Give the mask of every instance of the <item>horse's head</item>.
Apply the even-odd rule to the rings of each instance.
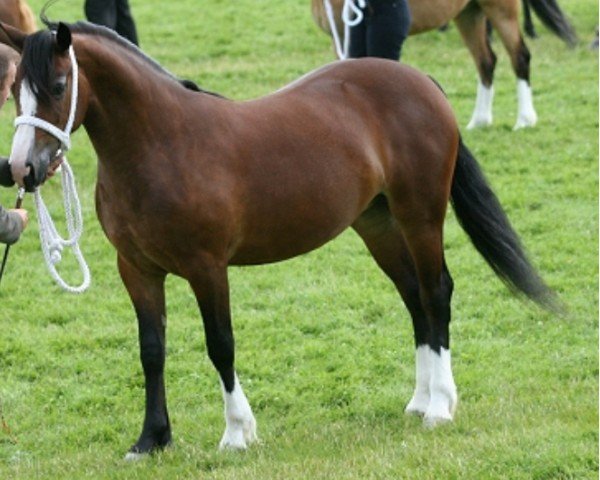
[[[70,148],[70,133],[79,126],[82,120],[82,96],[78,95],[79,83],[76,60],[73,52],[71,32],[67,25],[59,23],[55,29],[43,30],[31,35],[26,35],[16,29],[1,25],[10,42],[22,55],[13,90],[19,116],[15,122],[17,128],[14,136],[10,158],[12,174],[16,182],[30,191],[42,183],[46,176],[48,167],[60,151]]]

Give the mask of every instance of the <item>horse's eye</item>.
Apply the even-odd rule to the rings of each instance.
[[[64,82],[60,82],[60,81],[53,84],[51,91],[52,95],[56,97],[59,97],[63,95],[66,89],[66,83]]]

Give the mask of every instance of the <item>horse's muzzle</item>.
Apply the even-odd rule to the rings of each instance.
[[[20,185],[24,187],[27,192],[33,192],[35,188],[42,184],[46,178],[48,166],[50,162],[46,149],[44,149],[41,153],[36,156],[35,154],[30,156],[30,157],[25,163],[23,167],[19,167],[16,165],[12,165],[11,168],[14,180]]]

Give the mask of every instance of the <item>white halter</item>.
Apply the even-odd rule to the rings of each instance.
[[[345,0],[341,16],[344,23],[344,30],[343,47],[336,28],[334,14],[330,0],[323,0],[324,7],[326,12],[329,25],[333,38],[338,58],[342,60],[348,58],[349,46],[349,29],[361,23],[364,17],[363,10],[366,6],[366,0]]]
[[[65,156],[61,167],[62,185],[67,228],[70,235],[70,239],[63,239],[58,233],[51,217],[42,199],[40,188],[35,189],[35,202],[38,213],[38,221],[41,246],[43,255],[51,275],[62,288],[71,293],[81,293],[89,287],[91,279],[89,269],[79,248],[78,242],[83,230],[83,225],[81,209],[71,168]],[[71,147],[70,135],[75,117],[78,94],[78,66],[72,45],[69,47],[69,55],[72,65],[72,83],[70,111],[66,126],[63,130],[44,120],[34,116],[24,115],[17,117],[14,123],[16,127],[20,125],[27,125],[42,129],[59,140],[61,144],[61,150],[66,151]],[[65,246],[72,248],[83,276],[81,285],[74,287],[69,285],[61,278],[56,269],[56,265],[61,259],[61,252]]]

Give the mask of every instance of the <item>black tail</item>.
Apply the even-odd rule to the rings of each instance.
[[[545,284],[527,258],[518,236],[513,229],[497,198],[488,184],[476,160],[461,139],[458,154],[451,191],[451,201],[459,222],[470,238],[475,247],[495,272],[508,286],[512,291],[522,293],[543,307],[552,310],[558,310],[559,308],[555,295]]]
[[[567,43],[571,47],[575,46],[577,42],[577,37],[573,28],[558,5],[557,0],[527,0],[527,2],[533,9],[536,14],[545,26]]]
[[[529,0],[522,0],[522,7],[524,16],[523,23],[524,30],[529,38],[537,38],[537,33],[534,26],[529,3]]]

